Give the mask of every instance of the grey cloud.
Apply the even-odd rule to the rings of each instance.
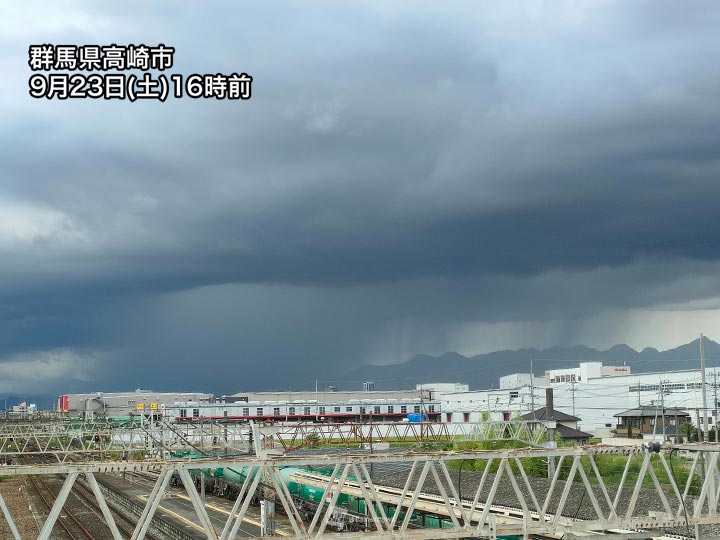
[[[218,2],[180,7],[173,3],[113,6],[78,2],[50,21],[34,6],[35,25],[11,8],[0,66],[10,75],[0,105],[5,120],[0,128],[0,208],[12,208],[0,234],[0,317],[13,331],[0,340],[0,359],[27,352],[78,348],[105,351],[108,373],[121,365],[130,382],[135,366],[177,357],[190,368],[201,358],[219,369],[241,343],[248,346],[238,362],[317,366],[372,359],[394,333],[407,335],[403,351],[452,348],[453,328],[471,321],[537,321],[548,315],[569,321],[561,340],[572,340],[576,322],[608,310],[635,309],[702,299],[712,285],[720,249],[716,214],[720,77],[713,64],[719,9],[706,1],[693,11],[669,2],[607,3],[601,6],[553,5],[539,9],[528,3],[392,6],[283,3],[283,8]],[[255,76],[255,96],[247,103],[181,100],[167,103],[35,102],[25,95],[27,44],[37,42],[163,42],[177,47],[177,73],[247,70]],[[213,316],[216,309],[238,323],[237,333]],[[239,302],[230,308],[216,290],[227,292]]]

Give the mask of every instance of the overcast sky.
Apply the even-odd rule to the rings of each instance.
[[[0,2],[0,393],[60,393],[64,391],[134,389],[231,391],[311,386],[332,370],[359,363],[399,363],[418,353],[479,353],[498,349],[573,344],[669,348],[692,340],[701,332],[719,338],[720,312],[720,6],[717,2],[637,1],[497,1],[489,2]],[[176,48],[174,74],[247,72],[255,78],[251,101],[169,100],[165,103],[34,99],[28,95],[28,45],[163,43]]]

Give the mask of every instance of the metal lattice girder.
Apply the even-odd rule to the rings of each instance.
[[[52,421],[23,423],[15,422],[0,422],[0,458],[39,455],[54,455],[61,462],[73,457],[103,458],[109,451],[124,452],[142,451],[147,454],[157,454],[164,450],[179,451],[205,452],[244,453],[248,451],[248,426],[227,425],[214,421],[187,423],[174,423],[141,419],[123,424],[99,420],[67,420],[57,419]]]
[[[668,460],[668,449],[653,453],[642,447],[590,447],[545,449],[345,455],[316,455],[170,461],[155,460],[118,462],[60,463],[49,465],[11,465],[0,468],[0,476],[61,473],[68,475],[57,501],[65,501],[78,475],[84,475],[92,484],[93,475],[154,470],[160,473],[133,535],[132,540],[143,540],[171,475],[177,474],[189,496],[199,523],[208,538],[218,538],[205,506],[198,496],[190,474],[197,469],[226,467],[246,471],[246,478],[220,537],[224,540],[234,539],[262,478],[272,488],[289,518],[296,537],[305,539],[335,536],[328,528],[344,510],[338,506],[341,494],[363,500],[368,511],[369,529],[346,536],[361,538],[412,538],[416,539],[543,535],[557,537],[589,531],[602,534],[612,529],[630,535],[636,532],[720,522],[717,510],[719,494],[715,483],[720,453],[720,443],[680,445],[671,451],[687,452],[693,458],[688,479],[677,485]],[[470,499],[459,500],[447,462],[479,458],[487,463]],[[295,467],[291,481],[321,488],[324,494],[305,525],[301,518],[308,516],[306,507],[300,512],[297,498],[287,490],[279,473],[281,467]],[[372,481],[366,464],[401,463],[410,465],[411,473],[402,490]],[[607,485],[597,461],[601,455],[639,462],[639,470],[631,475],[627,464],[619,484]],[[535,488],[527,470],[527,458],[560,459],[549,487]],[[413,512],[446,517],[453,527],[440,529],[410,528]],[[578,489],[593,509],[584,519],[575,519]],[[53,528],[63,502],[56,503],[42,529],[41,538],[46,537]],[[660,502],[650,510],[638,510],[638,500],[650,495]],[[502,485],[509,485],[516,502],[512,504],[498,495]],[[309,470],[309,466],[333,469],[330,476]],[[13,529],[12,518],[0,499],[0,508]],[[692,484],[700,489],[695,499],[687,497]],[[388,521],[386,509],[393,509],[393,519]],[[706,473],[701,473],[700,462],[704,462]],[[102,491],[93,489],[96,496],[102,498]]]
[[[547,429],[543,423],[530,421],[515,421],[499,422],[476,423],[398,422],[386,423],[298,423],[274,424],[275,437],[286,452],[317,443],[324,444],[337,443],[354,445],[373,442],[396,442],[400,443],[469,441],[474,442],[483,441],[514,440],[532,446],[543,446],[547,439]]]

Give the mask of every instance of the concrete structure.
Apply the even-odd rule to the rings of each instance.
[[[214,399],[213,394],[194,392],[180,392],[164,393],[138,389],[133,392],[114,392],[108,393],[100,392],[81,394],[68,394],[60,396],[58,400],[58,411],[73,416],[83,416],[90,417],[95,415],[112,416],[126,416],[132,414],[151,415],[156,411],[160,412],[168,405],[181,401],[210,402]]]
[[[469,391],[469,387],[467,384],[457,383],[426,383],[416,385],[416,391],[427,391],[431,392],[430,398],[435,398],[438,394],[454,392],[465,392]]]
[[[29,404],[24,401],[19,404],[12,406],[12,412],[14,413],[33,414],[37,412],[37,405],[33,403]]]
[[[440,393],[438,397],[443,415],[442,420],[446,422],[508,421],[518,418],[524,413],[532,411],[533,406],[544,405],[544,392],[536,388],[526,386],[514,389],[483,390],[463,392]]]
[[[515,389],[526,386],[545,387],[545,379],[532,375],[529,373],[516,373],[500,377],[499,382],[499,389]]]
[[[630,366],[603,366],[602,362],[582,362],[578,367],[548,370],[545,373],[546,384],[554,385],[556,384],[576,382],[587,382],[591,379],[606,377],[622,376],[631,374],[631,370]]]
[[[706,393],[708,408],[703,410],[701,373],[699,369],[695,370],[656,372],[593,378],[581,382],[553,384],[556,408],[570,411],[583,419],[581,426],[584,431],[609,430],[616,430],[615,414],[625,410],[641,406],[659,406],[667,409],[675,407],[689,412],[693,423],[704,430],[715,425],[719,417],[718,410],[720,399],[718,392],[720,369],[709,367],[706,371]]]
[[[720,379],[720,368],[706,368],[706,390],[708,409],[703,410],[701,373],[699,369],[691,370],[628,374],[629,366],[604,366],[599,362],[585,362],[573,368],[558,370],[548,370],[547,375],[547,386],[553,387],[555,407],[581,419],[577,429],[602,436],[611,435],[616,426],[614,415],[625,410],[641,405],[678,407],[691,413],[692,422],[704,430],[708,426],[714,426],[720,418]],[[447,392],[438,394],[444,422],[477,422],[489,419],[495,421],[512,420],[532,411],[532,403],[536,408],[545,406],[544,386],[525,386],[465,392]],[[529,374],[513,374],[503,377],[504,385],[510,386],[514,383],[523,383],[529,380]]]

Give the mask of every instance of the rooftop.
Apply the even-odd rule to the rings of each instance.
[[[541,408],[537,409],[533,412],[527,413],[519,418],[524,421],[541,420],[547,420],[546,415],[546,406]],[[553,409],[553,419],[556,421],[579,421],[581,418]]]
[[[689,416],[688,412],[678,407],[666,407],[650,405],[642,405],[642,406],[621,412],[614,415],[614,417],[652,417],[666,415],[674,416],[673,415]]]

